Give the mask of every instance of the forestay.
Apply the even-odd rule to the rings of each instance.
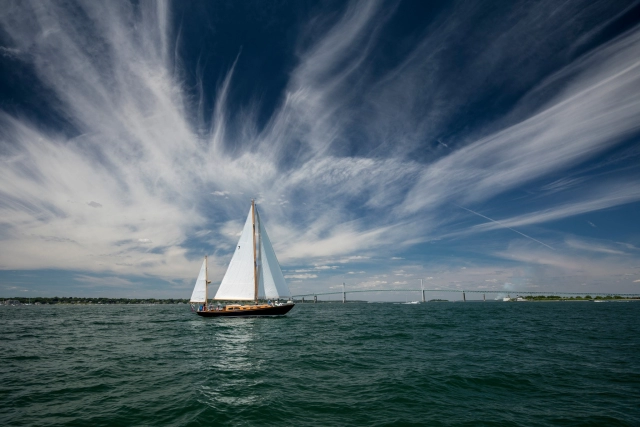
[[[200,272],[196,281],[190,301],[192,303],[202,303],[206,302],[206,278],[207,262],[206,257],[202,265]]]

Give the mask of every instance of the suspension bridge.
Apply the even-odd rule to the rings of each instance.
[[[400,293],[401,292],[411,292],[420,293],[422,302],[426,302],[426,293],[449,293],[462,294],[463,301],[466,301],[466,294],[483,294],[483,299],[486,299],[485,294],[516,294],[520,296],[552,296],[571,297],[591,295],[595,295],[604,297],[609,296],[632,297],[640,297],[640,293],[593,292],[569,292],[547,291],[528,291],[520,290],[516,291],[500,290],[472,290],[450,289],[360,289],[346,290],[343,283],[343,291],[335,291],[292,295],[292,298],[301,300],[305,303],[305,297],[310,298],[317,302],[317,297],[335,295],[342,295],[344,303],[347,299],[347,294],[352,294],[388,292]]]

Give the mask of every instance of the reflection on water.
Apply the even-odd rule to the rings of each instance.
[[[261,397],[257,391],[263,382],[259,373],[264,358],[257,356],[260,349],[260,324],[267,319],[245,318],[232,318],[230,319],[201,319],[206,326],[206,342],[201,342],[202,358],[200,363],[205,380],[200,387],[204,403],[214,409],[223,407],[227,410],[233,407],[255,404]]]

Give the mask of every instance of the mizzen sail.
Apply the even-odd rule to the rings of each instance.
[[[196,281],[190,301],[192,303],[206,303],[206,295],[207,277],[206,279],[207,271],[207,262],[206,257],[202,265],[200,272]]]

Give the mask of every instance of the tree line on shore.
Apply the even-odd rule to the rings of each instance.
[[[591,295],[579,296],[575,296],[569,297],[563,296],[551,295],[547,296],[539,295],[532,296],[531,294],[527,296],[523,296],[524,299],[529,300],[610,300],[633,299],[637,299],[637,297],[625,297],[618,295],[612,295],[600,296],[592,297]]]
[[[134,298],[113,298],[99,297],[95,298],[81,297],[59,297],[17,297],[5,299],[7,301],[16,301],[22,304],[100,304],[184,304],[189,302],[189,299],[178,299],[172,298],[166,299],[146,298],[142,299]]]

